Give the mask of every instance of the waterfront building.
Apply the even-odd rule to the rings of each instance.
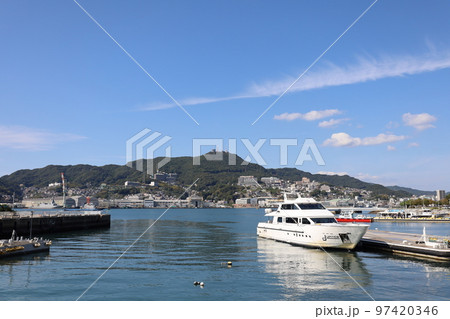
[[[253,207],[258,207],[258,198],[239,198],[241,199],[236,199],[234,207],[236,208]]]
[[[204,205],[203,198],[199,196],[195,195],[193,195],[187,198],[189,205],[189,207],[199,208],[204,207]]]
[[[76,207],[76,203],[74,199],[69,197],[70,198],[65,198],[65,208],[74,208]],[[61,198],[60,204],[61,202],[61,205],[64,205],[64,202]]]
[[[27,198],[22,200],[22,206],[26,208],[35,208],[44,207],[43,205],[47,204],[54,203],[61,208],[64,204],[64,199],[61,195],[60,197],[46,198]],[[65,198],[66,203],[65,207],[68,208],[72,208],[76,207],[76,202],[73,198],[67,197],[69,198]]]
[[[445,197],[445,191],[443,190],[437,190],[436,193],[436,197],[437,201],[443,200]]]
[[[143,200],[143,207],[146,208],[153,208],[155,207],[154,200],[152,199],[147,199]]]
[[[154,203],[155,207],[160,208],[167,208],[172,207],[185,208],[189,207],[189,201],[187,200],[170,199],[168,200],[154,200]]]
[[[119,200],[115,200],[115,205],[120,208],[142,208],[144,204],[144,202],[143,200],[135,199],[121,199]]]

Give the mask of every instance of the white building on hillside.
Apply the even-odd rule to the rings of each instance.
[[[436,193],[436,199],[439,201],[444,199],[445,197],[445,191],[443,190],[437,190]]]

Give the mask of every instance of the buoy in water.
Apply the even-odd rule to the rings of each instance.
[[[199,286],[200,284],[200,288],[201,286],[203,289],[204,285],[204,282],[200,282]]]

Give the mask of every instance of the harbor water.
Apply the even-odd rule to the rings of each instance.
[[[264,210],[258,209],[170,209],[158,220],[164,210],[160,209],[136,210],[111,210],[111,229],[72,232],[45,236],[54,242],[49,253],[14,257],[0,260],[0,300],[225,300],[355,300],[362,301],[374,299],[378,301],[395,300],[426,300],[433,301],[450,300],[450,264],[380,253],[353,251],[328,251],[298,247],[256,237],[256,224],[264,219]],[[372,223],[371,229],[416,233],[421,234],[424,226],[429,235],[450,236],[450,225],[434,223]],[[193,285],[194,281],[204,282],[204,287]],[[232,266],[226,265],[231,260]]]

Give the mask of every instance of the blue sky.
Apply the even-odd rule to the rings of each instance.
[[[237,154],[244,158],[250,154],[240,139],[249,139],[253,145],[261,138],[268,139],[259,151],[269,167],[280,167],[279,148],[269,145],[270,138],[298,139],[299,147],[289,146],[288,166],[312,172],[344,173],[372,182],[431,190],[440,189],[450,190],[449,151],[448,146],[450,111],[450,54],[449,21],[450,1],[394,1],[380,0],[329,49],[288,92],[284,95],[253,125],[255,121],[374,1],[124,1],[76,0],[116,40],[117,44],[73,1],[19,1],[5,0],[0,3],[0,34],[2,46],[0,53],[0,176],[19,169],[43,167],[50,164],[124,164],[126,160],[125,142],[145,127],[171,137],[172,156],[192,156],[192,138],[219,138],[225,140],[237,138]],[[326,164],[322,167],[311,161],[295,167],[295,160],[306,137],[314,140]],[[159,83],[189,114],[180,109],[155,82]],[[133,57],[135,62],[119,47],[117,42]]]

